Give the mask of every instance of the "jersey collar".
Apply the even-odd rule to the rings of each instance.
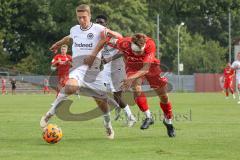
[[[82,31],[86,31],[90,29],[92,27],[93,23],[91,21],[90,24],[88,28],[84,29],[80,26],[80,28]]]

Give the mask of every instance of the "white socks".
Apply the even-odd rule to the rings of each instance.
[[[112,128],[110,116],[110,115],[109,111],[107,114],[106,112],[103,116],[104,120],[104,127],[107,128]]]
[[[170,119],[164,118],[164,121],[168,124],[172,124],[172,119]]]
[[[129,117],[133,114],[132,113],[130,109],[129,105],[128,105],[123,109],[127,117]]]
[[[46,115],[47,117],[50,113],[50,115],[54,115],[56,111],[56,109],[59,103],[67,98],[67,95],[65,93],[59,92],[58,96],[57,97],[53,103],[50,105],[52,105],[50,109],[47,113]]]
[[[144,113],[147,119],[148,118],[152,118],[151,115],[151,113],[149,109],[144,112]]]

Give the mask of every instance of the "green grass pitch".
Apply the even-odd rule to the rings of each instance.
[[[115,131],[115,140],[109,140],[105,138],[105,131],[102,125],[102,118],[100,117],[93,120],[82,122],[66,122],[54,117],[51,122],[56,124],[62,128],[63,132],[63,139],[57,144],[47,144],[42,139],[39,125],[39,121],[42,115],[49,109],[49,105],[54,99],[55,95],[18,95],[14,96],[10,95],[4,96],[0,96],[0,160],[40,160],[44,159],[49,160],[81,160],[85,159],[92,160],[100,159],[107,160],[202,160],[240,160],[240,104],[238,105],[236,100],[230,99],[226,100],[223,94],[217,93],[208,93],[204,94],[190,93],[171,93],[170,98],[172,101],[175,117],[176,138],[168,138],[166,134],[166,130],[159,118],[159,103],[157,98],[149,98],[148,101],[155,116],[155,124],[147,130],[143,131],[139,129],[143,115],[141,113],[138,123],[132,128],[128,128],[124,126],[124,121],[113,122],[113,126]],[[94,101],[89,98],[82,97],[79,99],[73,96],[74,104],[71,109],[75,113],[83,112],[89,110],[95,105]],[[139,109],[135,106],[130,107],[137,116]]]

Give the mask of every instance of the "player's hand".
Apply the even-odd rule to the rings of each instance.
[[[111,60],[112,62],[112,58],[110,57],[108,58],[102,58],[101,61],[102,64],[106,64],[110,62]]]
[[[84,64],[89,66],[90,67],[91,67],[95,59],[95,56],[92,56],[91,55],[87,56],[84,60]]]
[[[130,88],[133,82],[133,79],[126,79],[122,81],[122,84],[121,89],[125,91],[126,90]]]

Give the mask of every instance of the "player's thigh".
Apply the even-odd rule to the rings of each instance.
[[[148,81],[151,88],[153,88],[161,100],[161,101],[165,101],[166,99],[166,102],[168,98],[167,94],[168,88],[167,82],[168,84],[168,79],[165,77],[160,77],[160,75],[157,75],[153,76],[146,76],[147,81]]]
[[[142,87],[141,87],[143,80],[142,78],[139,78],[135,80],[132,84],[132,89],[134,93],[135,96],[140,96],[142,92]]]
[[[118,92],[113,92],[114,98],[115,99],[116,98],[117,99],[121,99],[122,95],[122,91],[116,91]]]
[[[159,97],[160,97],[167,94],[167,85],[157,88],[154,88],[155,91]]]
[[[94,99],[96,102],[98,106],[101,110],[102,112],[107,113],[109,110],[107,103],[107,99],[105,98],[101,99],[101,98],[94,97]]]

